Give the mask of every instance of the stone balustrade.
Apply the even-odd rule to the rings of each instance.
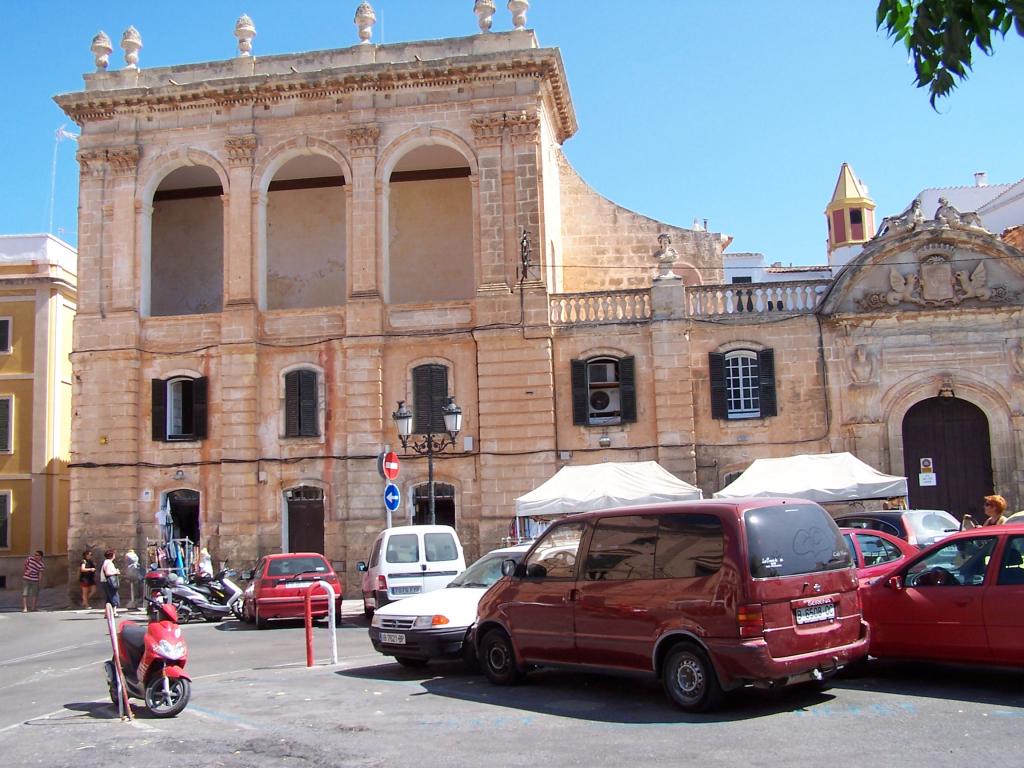
[[[554,325],[568,325],[594,323],[629,322],[648,320],[652,315],[649,289],[635,289],[631,290],[568,294],[554,294],[549,297],[549,320]]]
[[[814,312],[826,293],[831,280],[816,280],[763,283],[744,283],[720,285],[690,286],[686,288],[688,314],[692,317],[750,316],[760,316],[784,313],[789,314],[809,314]]]

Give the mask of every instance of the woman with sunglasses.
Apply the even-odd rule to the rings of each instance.
[[[980,525],[985,526],[989,526],[1002,524],[1006,522],[1005,511],[1007,507],[1007,501],[1000,495],[991,495],[984,497],[984,510],[987,516],[986,520]]]

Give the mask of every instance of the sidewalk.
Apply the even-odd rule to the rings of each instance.
[[[72,604],[68,594],[69,590],[67,585],[60,585],[40,590],[38,600],[38,610],[44,611],[67,610],[80,608],[77,602]],[[22,599],[21,588],[0,590],[0,612],[20,612],[22,608]],[[93,607],[102,607],[102,600],[93,599]]]

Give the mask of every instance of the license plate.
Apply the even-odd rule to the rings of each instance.
[[[385,644],[396,645],[405,645],[405,635],[401,633],[380,633],[380,641]]]
[[[418,594],[421,590],[421,586],[396,586],[391,588],[391,592],[396,595],[403,595]]]
[[[824,604],[795,608],[795,615],[796,623],[799,625],[823,621],[834,620],[836,616],[834,603],[826,603]]]

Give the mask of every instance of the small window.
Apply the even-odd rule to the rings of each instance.
[[[529,558],[524,564],[525,571],[527,578],[574,578],[576,569],[576,558],[584,527],[582,523],[566,523],[551,527],[530,553]]]
[[[0,397],[0,453],[13,453],[13,426],[12,422],[13,412],[13,397],[10,396]]]
[[[0,354],[6,354],[11,352],[11,318],[4,317],[6,318],[0,318]]]
[[[413,369],[413,414],[414,418],[413,431],[417,434],[426,434],[443,435],[445,431],[443,409],[447,403],[448,393],[448,367],[441,364],[424,364]]]
[[[318,380],[317,371],[304,369],[292,371],[285,375],[285,437],[319,436]]]
[[[698,514],[665,516],[661,518],[655,558],[655,576],[659,578],[698,578],[713,575],[721,568],[724,554],[724,536],[720,519],[714,515]]]
[[[456,544],[452,535],[446,532],[436,532],[424,534],[424,545],[427,562],[439,562],[454,561],[458,559],[458,552]]]
[[[862,225],[862,213],[861,209],[854,208],[850,210],[850,220],[852,225]]]
[[[419,538],[416,533],[396,534],[388,538],[385,554],[385,560],[389,563],[419,563]]]
[[[709,364],[713,418],[735,420],[741,419],[762,418],[777,415],[773,349],[766,349],[759,352],[748,350],[738,350],[727,353],[709,353]]]
[[[207,435],[207,378],[175,377],[167,380],[156,379],[152,380],[152,436],[155,441],[179,441],[204,439]]]
[[[736,276],[731,279],[732,284],[749,284],[753,282],[751,276]]]
[[[598,426],[636,421],[635,357],[612,358],[600,357],[587,360],[572,360],[571,367],[573,414],[574,424]]]
[[[10,548],[10,523],[11,491],[0,491],[0,549],[6,549]]]
[[[997,581],[997,585],[1024,585],[1024,536],[1011,537],[1007,542]]]
[[[857,537],[861,552],[864,567],[879,565],[900,558],[901,552],[895,545],[879,536],[870,534],[858,534]]]
[[[651,579],[654,574],[655,546],[657,540],[658,522],[656,518],[639,516],[605,518],[598,521],[594,530],[584,571],[584,579],[591,581],[601,581]]]
[[[906,584],[913,587],[973,586],[984,586],[990,558],[996,543],[996,537],[980,537],[958,540],[933,551],[930,555],[918,561],[907,571]]]
[[[383,541],[383,537],[378,537],[372,548],[370,559],[370,567],[376,567],[379,563],[382,545]]]

